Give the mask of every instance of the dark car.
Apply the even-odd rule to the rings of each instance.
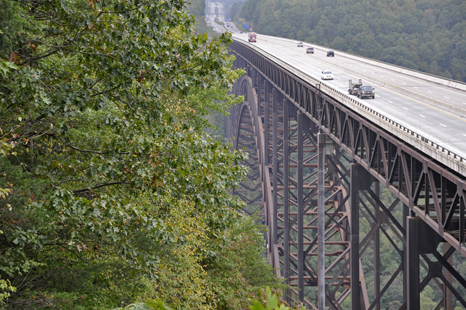
[[[334,57],[334,51],[328,51],[327,53],[327,57]]]
[[[314,54],[314,49],[311,47],[310,47],[306,49],[306,53],[310,53]]]
[[[361,85],[363,86],[359,87],[357,95],[360,98],[370,98],[375,99],[375,88],[369,85]]]

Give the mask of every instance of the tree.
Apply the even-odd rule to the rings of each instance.
[[[236,236],[229,231],[238,220],[236,210],[244,205],[229,193],[245,175],[246,169],[240,165],[245,155],[214,139],[203,130],[208,124],[204,117],[213,110],[224,113],[226,107],[239,101],[225,93],[242,72],[230,71],[232,59],[225,48],[231,41],[225,34],[208,42],[206,35],[193,35],[194,19],[185,14],[183,1],[144,2],[115,0],[101,1],[51,1],[10,2],[10,11],[20,6],[29,25],[17,40],[10,40],[2,55],[0,118],[1,125],[0,188],[8,188],[9,195],[0,201],[0,276],[19,289],[6,301],[9,308],[28,308],[38,305],[68,309],[104,309],[126,305],[139,299],[160,296],[167,305],[175,309],[197,308],[208,309],[215,307],[220,293],[209,270],[226,262],[214,258],[227,253],[226,248],[234,244]]]

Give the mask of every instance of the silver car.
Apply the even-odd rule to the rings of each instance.
[[[303,47],[303,43],[301,42],[300,41],[297,45],[297,47]]]

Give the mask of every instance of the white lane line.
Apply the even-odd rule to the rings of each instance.
[[[428,91],[429,93],[433,93],[434,92]]]
[[[425,118],[425,116],[421,115],[419,115],[423,118]]]
[[[439,125],[446,128],[447,126],[440,123],[439,124]]]
[[[401,83],[404,85],[406,85],[406,83]]]
[[[466,136],[466,134],[463,134],[463,136]]]
[[[395,79],[390,79],[393,81],[395,81]]]
[[[403,107],[403,109],[408,110],[406,107]]]
[[[393,102],[388,100],[389,103],[393,103]]]
[[[444,98],[449,99],[449,97],[448,96],[444,96]]]

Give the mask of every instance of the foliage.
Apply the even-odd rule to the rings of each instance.
[[[7,280],[1,280],[0,278],[0,305],[1,307],[4,303],[4,300],[8,298],[9,297],[11,292],[15,292],[16,290],[16,288],[11,286],[9,281]]]
[[[1,14],[15,18],[2,19],[0,59],[0,189],[0,272],[3,293],[18,288],[7,301],[6,308],[106,309],[125,306],[131,303],[159,298],[166,306],[175,309],[214,309],[221,299],[223,309],[232,309],[231,297],[238,292],[238,300],[252,294],[251,290],[262,283],[279,285],[272,273],[257,282],[251,281],[251,266],[265,266],[266,262],[259,258],[259,245],[255,229],[236,213],[244,204],[229,193],[245,175],[247,169],[240,165],[246,155],[211,137],[204,129],[210,126],[206,118],[213,110],[223,114],[227,107],[242,99],[225,94],[242,72],[230,70],[232,59],[225,48],[231,40],[226,34],[208,41],[207,35],[194,35],[194,19],[184,11],[186,4],[183,0],[148,2],[117,0],[97,1],[77,0],[23,1],[1,0],[7,4]],[[222,290],[220,274],[230,273],[250,282],[230,284],[231,291]],[[249,241],[251,249],[232,256],[240,239]],[[252,237],[238,231],[240,225],[248,225]],[[232,257],[238,258],[239,262],[229,262]]]
[[[252,305],[248,307],[251,310],[288,310],[290,309],[303,310],[306,308],[298,306],[291,308],[289,308],[285,302],[279,300],[279,295],[275,294],[277,293],[272,293],[271,289],[267,286],[266,289],[265,294],[261,294],[261,296],[263,300],[259,301],[260,300],[253,300],[251,301]]]
[[[118,308],[113,310],[170,310],[170,308],[165,306],[163,302],[159,299],[157,300],[150,300],[143,303],[137,303],[129,305],[123,308]]]
[[[254,22],[256,31],[266,34],[296,39],[330,47],[406,67],[466,82],[466,2],[459,0],[446,1],[438,0],[371,1],[367,0],[314,0],[310,1],[298,0],[247,0],[242,7],[238,17]]]
[[[220,251],[213,257],[211,262],[206,261],[210,267],[207,270],[210,279],[215,292],[219,299],[217,306],[218,309],[223,310],[246,309],[251,298],[257,298],[257,292],[262,288],[266,286],[277,288],[285,289],[286,286],[274,275],[274,269],[264,257],[264,229],[259,230],[253,218],[245,215],[238,215],[237,220],[230,231],[227,237],[234,241]]]

